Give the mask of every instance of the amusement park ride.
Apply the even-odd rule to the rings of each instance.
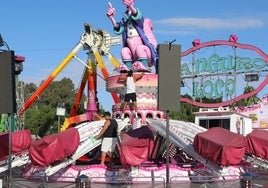
[[[167,121],[164,112],[157,109],[158,74],[150,72],[146,72],[142,79],[136,85],[137,90],[138,112],[139,120],[133,120],[132,115],[132,108],[127,108],[125,119],[117,119],[120,131],[118,147],[116,152],[118,160],[115,166],[105,167],[98,164],[100,140],[95,140],[94,136],[98,134],[105,120],[96,120],[94,115],[97,111],[96,99],[97,91],[97,68],[99,68],[106,83],[106,90],[110,92],[114,101],[113,112],[114,117],[120,117],[121,95],[124,91],[124,85],[118,81],[119,75],[109,75],[101,56],[106,56],[117,70],[121,64],[110,52],[111,47],[120,43],[120,37],[113,37],[104,30],[93,30],[92,26],[84,24],[85,31],[81,36],[79,42],[51,74],[32,95],[19,110],[18,115],[21,116],[38,98],[54,79],[74,57],[85,66],[82,80],[79,86],[70,117],[65,120],[60,133],[50,135],[38,140],[32,140],[29,131],[20,130],[12,134],[12,168],[17,167],[24,168],[24,177],[30,179],[44,177],[52,181],[75,181],[79,176],[84,175],[92,182],[118,183],[155,182],[206,181],[232,180],[239,179],[242,174],[252,170],[252,164],[268,169],[268,162],[267,133],[260,130],[254,131],[246,135],[241,135],[222,128],[207,129],[196,124],[177,120],[170,120],[170,126],[169,143],[167,139],[166,126]],[[233,35],[230,41],[214,41],[200,44],[198,40],[193,43],[193,47],[181,54],[182,58],[200,49],[211,46],[226,45],[236,48],[258,49],[251,46],[237,43]],[[225,106],[242,99],[254,95],[266,85],[268,81],[267,76],[263,83],[253,92],[239,96],[235,99],[220,103],[213,103],[207,104],[190,100],[182,97],[181,102],[187,102],[194,105],[206,108]],[[86,114],[77,115],[77,109],[86,85],[88,97]],[[8,170],[7,158],[4,154],[1,158],[0,174]],[[87,51],[88,57],[86,64],[75,55],[82,49]],[[85,155],[89,158],[88,165],[81,167],[74,163]],[[184,66],[182,70],[182,79],[194,79],[196,75],[190,76],[186,74],[188,69]],[[267,57],[261,50],[256,51],[268,62]],[[167,157],[172,160],[168,166],[165,162]],[[209,95],[208,90],[203,90],[204,95]],[[267,143],[261,148],[257,145],[261,143]],[[196,94],[200,94],[201,90],[196,90]],[[223,136],[219,140],[214,136]],[[224,83],[217,82],[219,87]],[[171,170],[167,176],[167,168]],[[6,137],[6,133],[0,136]]]

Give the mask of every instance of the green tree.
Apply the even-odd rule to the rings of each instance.
[[[68,117],[72,108],[76,93],[72,80],[68,78],[64,78],[59,81],[54,81],[43,91],[35,102],[26,110],[25,115],[25,129],[29,129],[34,134],[41,136],[48,134],[57,132],[58,128],[58,118],[56,115],[56,110],[58,102],[65,103],[66,112],[65,116]],[[25,95],[28,99],[34,92],[38,88],[35,84],[31,83],[30,84],[26,84],[24,89]],[[79,105],[79,113],[84,113],[83,106],[84,105]],[[87,99],[84,95],[81,100],[81,104]]]
[[[175,119],[184,121],[193,122],[195,121],[195,116],[194,118],[193,112],[197,112],[199,109],[199,107],[191,105],[192,104],[185,103],[181,103],[180,111],[174,112],[172,112],[170,113],[170,117],[171,119]],[[190,95],[186,94],[187,95],[183,95],[182,97],[192,99],[192,97]]]
[[[258,103],[261,100],[256,96],[258,95],[254,95],[250,97],[249,98],[243,99],[237,102],[236,105],[237,106],[250,106]],[[252,86],[247,86],[244,88],[244,92],[242,93],[246,94],[251,92],[255,90],[256,89]]]

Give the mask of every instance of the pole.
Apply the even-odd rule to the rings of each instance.
[[[59,134],[60,126],[60,115],[58,115],[58,132]]]
[[[9,175],[8,182],[8,188],[12,188],[11,179],[12,181],[12,133],[11,126],[12,128],[11,121],[11,115],[9,114],[7,114],[8,118],[8,124],[9,132],[8,130],[9,135],[8,138],[9,142],[8,153],[9,151],[8,162]]]
[[[166,113],[166,119],[167,117],[166,124],[166,183],[168,188],[169,186],[169,175],[170,177],[169,172],[170,174],[169,161],[170,154],[169,145],[170,142],[169,135],[170,130],[169,132],[170,127],[169,120],[169,110],[167,110]]]

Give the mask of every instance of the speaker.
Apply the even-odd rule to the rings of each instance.
[[[181,62],[181,46],[179,45],[167,44],[159,44],[158,47],[158,54],[159,58],[158,69],[158,109],[164,111],[179,111],[180,109],[180,94],[181,96],[180,89],[181,81],[180,77],[181,73],[180,74]]]
[[[4,51],[0,52],[0,114],[11,113],[16,113],[16,100],[15,81],[15,75],[14,56],[14,51]]]

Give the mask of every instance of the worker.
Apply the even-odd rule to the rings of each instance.
[[[118,132],[118,124],[116,120],[111,117],[111,113],[107,111],[108,112],[105,112],[103,116],[104,116],[105,121],[103,127],[100,132],[96,137],[95,135],[95,139],[99,139],[102,138],[101,151],[101,160],[100,164],[103,166],[105,166],[105,159],[108,153],[109,153],[110,164],[114,163],[113,162],[113,155],[115,150],[116,144],[118,140],[117,138]]]

